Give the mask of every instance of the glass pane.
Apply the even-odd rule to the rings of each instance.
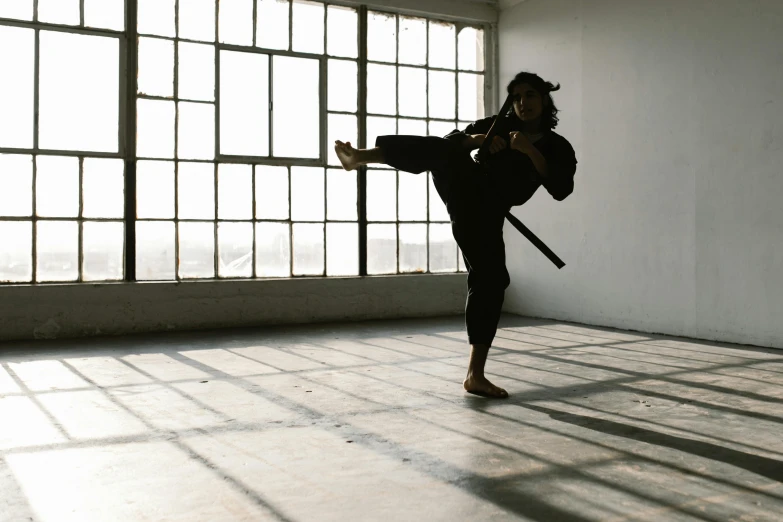
[[[439,121],[431,120],[428,124],[429,130],[428,135],[432,136],[443,137],[455,130],[456,126],[455,122],[449,121]]]
[[[247,220],[252,219],[252,169],[251,165],[231,164],[219,164],[218,169],[218,219],[226,219]]]
[[[138,32],[141,34],[150,34],[173,37],[175,36],[175,0],[138,0],[137,21]]]
[[[358,147],[358,135],[357,116],[338,114],[329,114],[328,121],[327,149],[328,155],[328,165],[340,165],[340,161],[337,157],[333,146],[335,141],[338,140],[345,142],[350,142],[354,147]]]
[[[466,130],[467,126],[473,123],[474,122],[461,121],[459,122],[458,123],[458,129],[462,130],[463,132]]]
[[[3,0],[0,4],[0,18],[7,18],[32,21],[33,15],[33,0]]]
[[[345,171],[342,169],[333,169],[327,169],[327,220],[354,221],[358,219],[358,188],[356,171]]]
[[[77,217],[79,212],[79,159],[75,157],[36,156],[36,215],[44,217]]]
[[[220,60],[220,149],[222,154],[253,156],[267,156],[269,152],[269,68],[267,55],[225,51],[221,51]]]
[[[280,56],[274,56],[273,89],[274,96],[273,127],[273,155],[280,157],[303,158],[318,158],[320,154],[320,127],[319,60]],[[290,116],[294,114],[298,115],[295,119]]]
[[[202,41],[215,42],[215,0],[179,0],[179,12],[178,16],[179,30],[178,34],[180,38]]]
[[[32,223],[28,221],[0,221],[0,243],[2,247],[0,251],[0,282],[28,282],[32,280]]]
[[[403,64],[422,65],[426,65],[427,41],[426,19],[414,18],[401,16],[400,21],[399,56],[399,62]]]
[[[3,78],[0,83],[0,147],[19,148],[33,148],[34,76],[34,55],[35,35],[33,29],[0,26],[0,49],[13,49],[13,52],[0,52],[0,68],[3,72]],[[0,1],[0,6],[6,5]]]
[[[124,222],[84,222],[83,227],[83,280],[87,281],[108,280],[119,280],[123,279],[124,255]]]
[[[458,266],[459,271],[464,272],[468,271],[467,270],[467,269],[462,251],[458,248]]]
[[[215,259],[214,255],[215,235],[214,223],[180,222],[178,226],[179,252],[179,278],[209,278],[214,277],[214,269]]]
[[[37,281],[76,281],[79,275],[78,258],[78,223],[74,221],[38,221],[36,228],[36,246],[37,254],[36,275]]]
[[[211,104],[180,102],[178,106],[178,157],[182,159],[201,159],[205,160],[214,159],[215,153],[215,106]]]
[[[483,118],[484,112],[484,79],[483,75],[467,73],[459,73],[459,110],[458,119],[474,121]]]
[[[399,114],[404,116],[427,117],[427,83],[426,70],[422,69],[405,67],[400,67],[399,70]]]
[[[215,97],[215,84],[214,80],[215,64],[215,49],[214,45],[180,42],[178,52],[178,99],[214,101]]]
[[[358,72],[357,63],[354,61],[330,59],[328,62],[328,109],[334,111],[357,112],[358,88]]]
[[[166,219],[174,217],[174,163],[166,161],[142,161],[137,161],[136,186],[137,195],[136,200],[136,209],[137,217],[141,219],[148,218]]]
[[[285,220],[289,218],[289,189],[288,168],[283,166],[267,166],[259,165],[255,167],[256,176],[255,180],[256,202],[256,219],[264,219]]]
[[[174,42],[157,38],[139,37],[138,60],[138,78],[137,87],[139,93],[154,96],[173,97],[174,89]]]
[[[221,43],[241,45],[253,45],[253,0],[219,0],[219,39]]]
[[[453,272],[457,270],[457,246],[452,233],[451,224],[431,224],[429,233],[430,249],[430,272]]]
[[[355,58],[358,58],[358,16],[356,10],[351,8],[330,5],[327,9],[327,51],[328,55]]]
[[[433,183],[431,174],[428,175],[429,185],[428,191],[429,197],[429,221],[449,221],[450,217],[448,213],[445,205],[441,199]]]
[[[396,221],[397,217],[397,184],[396,171],[392,170],[369,170],[367,173],[367,217],[368,221]]]
[[[429,87],[428,91],[429,99],[429,115],[432,118],[449,119],[455,119],[456,94],[455,73],[439,71],[429,71]]]
[[[400,221],[427,221],[427,176],[422,174],[414,174],[403,172],[399,172],[399,202],[398,204]]]
[[[441,68],[454,69],[456,64],[456,34],[454,24],[429,21],[429,65],[432,67]]]
[[[371,11],[368,14],[367,43],[368,60],[387,62],[396,62],[397,32],[397,24],[395,15],[388,14]]]
[[[367,269],[369,275],[386,274],[392,274],[397,272],[397,225],[393,224],[373,225],[367,225]]]
[[[423,120],[401,119],[398,120],[398,129],[397,134],[402,135],[427,136],[427,122]]]
[[[121,159],[101,158],[85,158],[83,164],[83,191],[82,195],[83,203],[82,216],[92,218],[124,218],[124,163]]]
[[[289,0],[257,0],[257,22],[256,45],[264,48],[289,50]]]
[[[293,250],[294,254],[293,269],[294,275],[324,275],[324,224],[304,224],[298,223],[293,225]]]
[[[427,271],[427,224],[401,224],[399,227],[399,240],[400,272],[405,273],[423,273]]]
[[[84,24],[88,27],[104,28],[119,31],[125,31],[125,0],[84,0]]]
[[[253,265],[253,223],[218,223],[218,230],[219,260],[218,271],[219,277],[251,277]]]
[[[69,25],[80,25],[80,5],[79,0],[38,0],[38,21],[42,22]]]
[[[32,155],[22,155],[0,154],[0,216],[32,216]]]
[[[178,204],[177,211],[179,219],[215,219],[215,203],[214,164],[208,163],[180,162],[178,166],[177,180],[178,188]]]
[[[291,273],[290,236],[290,225],[286,223],[262,223],[256,223],[256,277],[290,277]]]
[[[293,0],[292,41],[293,51],[322,54],[324,51],[325,12],[323,3],[303,0]]]
[[[39,147],[49,149],[118,152],[119,84],[119,39],[56,32],[40,31]]]
[[[460,32],[458,38],[458,49],[459,69],[467,70],[484,71],[484,34],[483,30],[470,27],[465,27]]]
[[[291,219],[295,221],[324,221],[325,201],[324,192],[325,188],[324,169],[319,167],[301,167],[293,166],[291,170]]]
[[[366,119],[366,147],[371,148],[375,146],[376,139],[378,136],[389,135],[397,135],[396,124],[396,119],[387,117],[374,117],[368,116]]]
[[[375,64],[368,64],[367,69],[367,113],[395,115],[397,111],[397,106],[396,87],[397,83],[395,66],[391,66]]]
[[[327,264],[327,275],[332,276],[338,276],[359,275],[359,267],[358,224],[350,223],[328,223],[326,230]]]
[[[136,223],[136,273],[138,280],[175,280],[175,231],[173,222],[147,222],[141,221]]]
[[[145,158],[174,158],[174,139],[175,105],[173,101],[137,99],[137,156]]]

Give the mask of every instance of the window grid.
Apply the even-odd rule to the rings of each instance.
[[[249,157],[221,154],[220,149],[220,61],[221,51],[226,50],[255,53],[270,56],[293,56],[319,60],[322,79],[326,77],[325,64],[330,55],[327,49],[328,33],[326,29],[327,19],[324,20],[323,52],[319,55],[293,51],[293,34],[290,28],[293,21],[293,2],[288,2],[289,15],[288,49],[268,49],[256,48],[257,40],[257,15],[253,19],[253,36],[252,45],[238,45],[222,42],[220,35],[220,21],[217,13],[215,19],[215,102],[216,109],[215,148],[216,168],[214,176],[215,213],[214,224],[214,278],[220,278],[220,249],[219,232],[221,224],[233,222],[221,217],[219,208],[220,180],[220,165],[228,163],[238,163],[249,166],[254,170],[251,176],[252,210],[251,223],[258,223],[257,214],[256,182],[258,178],[257,167],[267,164],[317,166],[321,168],[324,179],[324,213],[327,207],[326,194],[326,182],[327,172],[324,168],[325,144],[323,138],[319,148],[321,157],[317,160],[274,158],[272,149],[274,126],[270,121],[269,144],[269,157]],[[181,264],[183,260],[179,235],[181,222],[192,221],[181,217],[178,206],[180,185],[179,171],[182,163],[190,160],[179,157],[179,128],[175,133],[175,148],[174,159],[176,163],[175,174],[175,227],[176,261]],[[179,35],[180,26],[177,22],[174,38],[168,38],[175,42],[174,73],[174,100],[179,111],[179,102],[186,101],[179,93],[180,42],[190,42]],[[287,220],[289,235],[290,276],[297,277],[294,267],[295,259],[294,244],[295,225],[311,223],[304,220],[294,220],[289,205],[289,215]],[[327,272],[327,250],[326,237],[328,226],[333,221],[325,217],[316,223],[323,223],[323,247],[322,276]],[[258,248],[255,236],[257,228],[253,225],[253,265],[250,277],[256,277]],[[274,96],[273,60],[269,60],[268,86],[270,94],[270,103]],[[292,177],[291,169],[287,168],[289,184],[288,197],[292,195],[291,187]],[[323,89],[321,92],[322,114],[326,106]],[[179,21],[179,6],[177,1],[176,5],[175,22]],[[139,99],[155,99],[155,97],[147,95],[138,95]],[[175,273],[177,280],[182,278],[179,269]],[[254,2],[254,13],[257,13],[257,3]],[[144,218],[146,222],[160,220]],[[321,4],[326,15],[326,4]],[[265,219],[264,222],[271,223],[275,221]],[[164,100],[171,99],[166,97],[156,97]],[[160,37],[150,33],[149,37]],[[321,117],[322,123],[327,118]],[[192,41],[198,43],[205,43],[200,41]]]
[[[289,240],[290,276],[294,276],[294,224],[310,221],[292,221],[292,165],[320,167],[323,172],[324,215],[323,222],[323,276],[328,270],[327,226],[332,223],[357,223],[359,231],[359,275],[366,275],[367,257],[366,226],[390,223],[385,221],[368,221],[366,217],[366,177],[368,168],[357,170],[357,199],[358,213],[354,221],[329,219],[328,183],[330,166],[326,152],[332,146],[326,142],[328,115],[351,115],[357,118],[357,140],[360,146],[365,139],[367,117],[388,115],[371,113],[366,110],[366,64],[394,65],[396,77],[396,98],[395,131],[400,127],[399,66],[427,71],[425,78],[428,92],[431,70],[455,73],[455,121],[431,117],[428,101],[426,116],[406,116],[404,118],[429,123],[457,123],[459,115],[459,73],[467,72],[484,75],[482,71],[461,69],[459,58],[459,32],[454,33],[455,69],[430,66],[430,28],[435,19],[425,18],[427,59],[424,65],[400,63],[400,14],[388,13],[396,19],[396,55],[393,63],[367,59],[363,43],[367,41],[367,7],[357,8],[358,20],[359,57],[332,56],[329,51],[328,7],[342,4],[320,2],[324,13],[323,50],[321,54],[294,52],[294,0],[288,2],[288,50],[258,48],[258,1],[252,1],[252,46],[221,43],[218,1],[215,2],[215,34],[212,42],[180,37],[180,1],[175,0],[174,37],[140,33],[136,28],[136,0],[127,0],[125,8],[126,34],[132,43],[140,35],[174,42],[173,97],[138,93],[135,78],[126,78],[120,88],[119,152],[113,153],[73,150],[67,151],[39,150],[39,34],[42,29],[73,33],[118,37],[122,32],[85,26],[84,0],[79,0],[79,26],[39,23],[36,0],[32,21],[0,20],[1,25],[32,27],[35,31],[34,132],[32,149],[0,148],[0,153],[33,154],[32,243],[33,282],[37,281],[37,223],[62,219],[36,216],[37,156],[42,155],[77,156],[79,163],[79,199],[78,224],[78,282],[83,280],[84,248],[83,225],[85,221],[123,222],[115,218],[83,218],[84,157],[127,157],[124,175],[126,180],[125,200],[126,204],[124,255],[126,259],[125,279],[142,280],[135,274],[136,222],[172,222],[174,226],[174,278],[180,280],[180,223],[195,222],[212,223],[214,232],[213,247],[214,258],[212,278],[219,279],[219,224],[238,222],[220,218],[218,206],[219,194],[219,165],[225,163],[242,163],[251,168],[252,215],[249,220],[253,233],[251,277],[257,277],[258,248],[256,234],[258,222],[276,222],[276,220],[258,220],[256,191],[257,167],[264,165],[287,165],[289,208]],[[322,86],[320,90],[321,116],[320,159],[274,158],[272,146],[274,124],[269,118],[269,157],[228,156],[220,154],[220,56],[222,49],[269,55],[269,87],[270,105],[273,98],[273,56],[293,56],[319,60]],[[174,167],[174,219],[145,218],[137,220],[130,212],[136,204],[135,100],[173,101],[175,118],[173,163]],[[204,104],[214,106],[215,159],[210,160],[213,167],[215,216],[212,221],[179,217],[180,164],[200,161],[180,157],[180,103]],[[215,55],[214,102],[180,96],[180,43],[206,44],[213,46]],[[357,64],[359,80],[356,112],[329,109],[326,97],[328,78],[327,62],[331,59],[348,61]],[[396,273],[400,273],[400,225],[426,225],[427,272],[431,271],[431,247],[430,234],[433,224],[448,224],[448,221],[433,220],[429,179],[424,185],[427,210],[426,221],[400,220],[400,173],[395,171]],[[138,49],[136,45],[127,45],[122,39],[120,69],[127,65],[131,71],[137,69]],[[1,221],[26,221],[18,217],[2,217]],[[464,270],[460,259],[456,270]]]
[[[115,274],[95,279],[85,266],[86,260],[84,234],[85,227],[101,223],[123,225],[123,217],[102,217],[94,215],[86,216],[84,212],[84,159],[114,158],[123,159],[122,147],[123,135],[121,128],[123,119],[122,104],[118,104],[117,152],[89,151],[80,147],[64,150],[40,147],[40,133],[41,37],[42,31],[48,35],[71,35],[108,37],[117,41],[119,50],[119,66],[118,75],[122,73],[123,43],[122,32],[117,30],[85,25],[84,2],[79,3],[79,21],[73,24],[40,22],[38,2],[34,0],[29,20],[0,18],[0,29],[14,28],[31,30],[33,47],[32,66],[32,114],[31,141],[29,147],[0,145],[0,159],[10,161],[14,158],[29,162],[29,184],[26,184],[25,195],[29,197],[29,211],[12,216],[0,209],[0,226],[7,226],[13,223],[29,224],[29,236],[13,238],[5,237],[4,241],[19,239],[30,242],[22,267],[24,275],[14,277],[14,265],[0,266],[0,284],[26,284],[121,280],[124,276],[123,271],[124,241],[120,242],[121,250],[112,252],[120,262],[115,265]],[[75,160],[75,179],[71,180],[70,188],[75,190],[75,207],[72,212],[61,213],[55,212],[50,215],[40,215],[39,192],[41,181],[39,174],[39,161],[58,158]],[[46,263],[46,256],[62,254],[62,250],[40,251],[39,242],[56,237],[42,231],[59,224],[75,227],[75,236],[70,244],[66,245],[68,258],[73,253],[73,262],[64,263],[68,270],[53,277],[47,277],[41,263]],[[22,172],[14,170],[10,176],[17,175]]]
[[[365,62],[369,65],[393,66],[395,71],[396,89],[396,106],[394,115],[367,111],[366,116],[372,117],[394,118],[395,131],[399,133],[400,118],[419,121],[427,125],[427,135],[434,135],[430,123],[449,123],[454,128],[464,128],[469,122],[459,122],[460,113],[459,108],[460,96],[459,73],[466,73],[484,75],[486,70],[462,69],[459,55],[459,25],[454,24],[454,69],[431,66],[430,52],[430,29],[432,24],[440,21],[431,18],[405,17],[424,21],[426,51],[423,65],[400,62],[401,43],[400,20],[405,15],[373,9],[370,13],[395,17],[395,53],[394,60],[381,61],[368,58]],[[396,273],[410,273],[410,269],[404,272],[401,266],[401,226],[426,224],[426,272],[432,273],[432,244],[431,231],[433,226],[451,224],[447,217],[439,219],[433,216],[432,202],[434,197],[437,206],[440,202],[431,180],[431,173],[425,174],[428,178],[425,188],[425,197],[427,208],[427,218],[423,221],[414,221],[400,220],[400,207],[402,199],[400,189],[400,172],[396,170],[396,216],[393,222],[396,226],[397,241],[396,250]],[[400,110],[400,66],[425,71],[425,102],[426,116],[401,115]],[[454,120],[449,120],[433,117],[430,113],[430,94],[430,71],[454,73]],[[456,271],[466,271],[460,250],[455,243]],[[368,226],[389,224],[389,221],[376,221],[368,220]],[[381,167],[368,167],[367,172],[387,169]],[[369,148],[373,143],[366,143]],[[447,270],[436,270],[442,272]]]

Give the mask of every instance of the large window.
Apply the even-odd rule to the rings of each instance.
[[[443,135],[484,115],[484,29],[306,0],[126,0],[19,0],[0,1],[0,129],[0,283],[330,276],[456,271],[464,269],[443,207],[429,177],[373,168],[343,172],[331,148],[335,138],[371,147],[379,134]]]

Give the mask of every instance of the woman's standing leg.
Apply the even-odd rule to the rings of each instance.
[[[484,369],[488,353],[496,334],[506,289],[511,281],[505,265],[505,247],[503,239],[504,214],[492,209],[453,221],[452,226],[455,237],[463,253],[468,271],[468,294],[466,306],[466,324],[471,351],[470,359],[464,387],[469,392],[496,397],[508,397],[507,392],[491,383],[484,375]]]

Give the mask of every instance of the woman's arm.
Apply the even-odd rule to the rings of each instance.
[[[555,200],[562,201],[572,193],[574,189],[574,177],[577,167],[577,160],[574,152],[568,141],[564,141],[551,149],[551,151],[545,150],[547,154],[547,162],[548,176],[542,179],[542,183],[546,189]]]
[[[535,167],[538,178],[555,200],[562,201],[573,192],[574,184],[573,177],[576,170],[577,161],[573,149],[567,141],[558,141],[556,146],[552,147],[548,154],[549,159],[524,136],[520,133],[512,133],[512,140],[511,147],[527,155]]]

